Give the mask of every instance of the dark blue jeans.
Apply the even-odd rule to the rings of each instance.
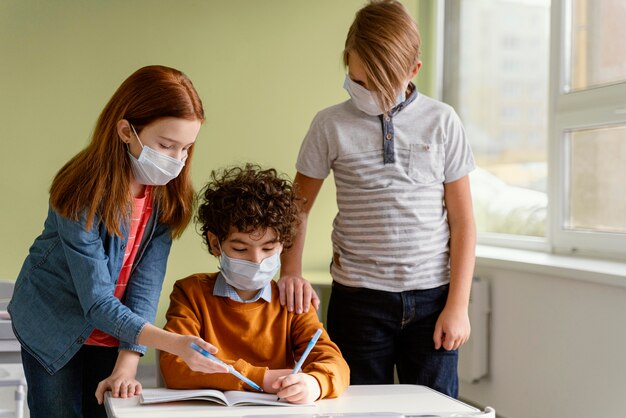
[[[433,338],[435,324],[446,303],[449,285],[445,285],[434,289],[391,292],[349,287],[333,282],[327,317],[327,327],[330,337],[339,347],[350,368],[350,383],[355,385],[370,384],[393,384],[395,365],[400,383],[425,385],[454,398],[458,397],[457,351],[435,350]]]
[[[96,389],[99,382],[110,376],[117,358],[118,351],[117,347],[101,347],[84,345],[74,357],[60,370],[51,376],[36,359],[22,348],[22,359],[27,385],[27,401],[31,418],[106,418],[105,405],[98,405],[95,396]]]

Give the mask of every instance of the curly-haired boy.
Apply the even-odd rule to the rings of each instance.
[[[290,312],[280,304],[277,285],[272,279],[279,269],[281,251],[292,244],[298,224],[297,198],[290,181],[279,176],[274,169],[262,170],[259,166],[247,165],[224,170],[220,173],[212,172],[210,181],[202,190],[196,221],[210,253],[219,258],[221,272],[196,274],[176,282],[170,300],[165,329],[182,334],[197,335],[216,346],[220,350],[216,355],[262,387],[265,392],[277,393],[280,398],[293,403],[309,403],[318,399],[338,396],[349,385],[349,369],[339,350],[324,331],[302,367],[302,373],[292,374],[295,361],[299,359],[316,330],[322,327],[314,310],[301,314]],[[179,357],[163,352],[160,361],[162,375],[169,388],[213,388],[223,390],[241,390],[250,389],[242,382],[230,374],[204,374],[191,371]]]

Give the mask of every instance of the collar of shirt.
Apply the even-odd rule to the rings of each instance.
[[[272,294],[271,282],[257,292],[257,293],[252,299],[244,301],[237,293],[234,287],[228,284],[224,278],[221,272],[218,275],[214,286],[213,295],[220,297],[227,297],[234,301],[242,303],[251,303],[262,299],[269,303],[271,302]]]
[[[383,164],[395,163],[395,143],[394,139],[395,135],[393,121],[393,117],[416,99],[418,93],[415,85],[411,82],[409,85],[409,89],[411,89],[409,96],[401,103],[392,109],[386,114],[378,115],[381,121],[383,140]]]
[[[411,103],[417,98],[418,92],[416,86],[411,82],[410,82],[408,87],[411,91],[404,101],[396,106],[389,112],[389,116],[393,117]]]

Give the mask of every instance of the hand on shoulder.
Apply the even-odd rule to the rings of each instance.
[[[301,276],[297,275],[282,275],[277,283],[279,288],[280,304],[287,307],[288,311],[293,312],[295,307],[295,312],[299,314],[308,311],[311,305],[317,310],[319,307],[320,301],[318,296],[309,282]]]

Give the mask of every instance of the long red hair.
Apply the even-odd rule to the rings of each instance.
[[[50,203],[55,210],[65,217],[78,221],[86,214],[86,227],[90,229],[97,214],[110,234],[121,236],[121,225],[129,223],[132,198],[130,190],[130,179],[132,172],[127,147],[118,136],[117,125],[119,120],[126,119],[140,132],[142,128],[161,118],[172,117],[204,122],[205,118],[202,103],[190,79],[184,73],[172,68],[154,65],[141,68],[125,80],[113,95],[99,116],[90,144],[62,167],[53,180],[50,190]],[[179,176],[165,185],[154,188],[153,198],[159,205],[159,220],[170,227],[172,237],[179,237],[190,221],[193,211],[194,192],[190,175],[194,146],[190,146],[185,165]]]

